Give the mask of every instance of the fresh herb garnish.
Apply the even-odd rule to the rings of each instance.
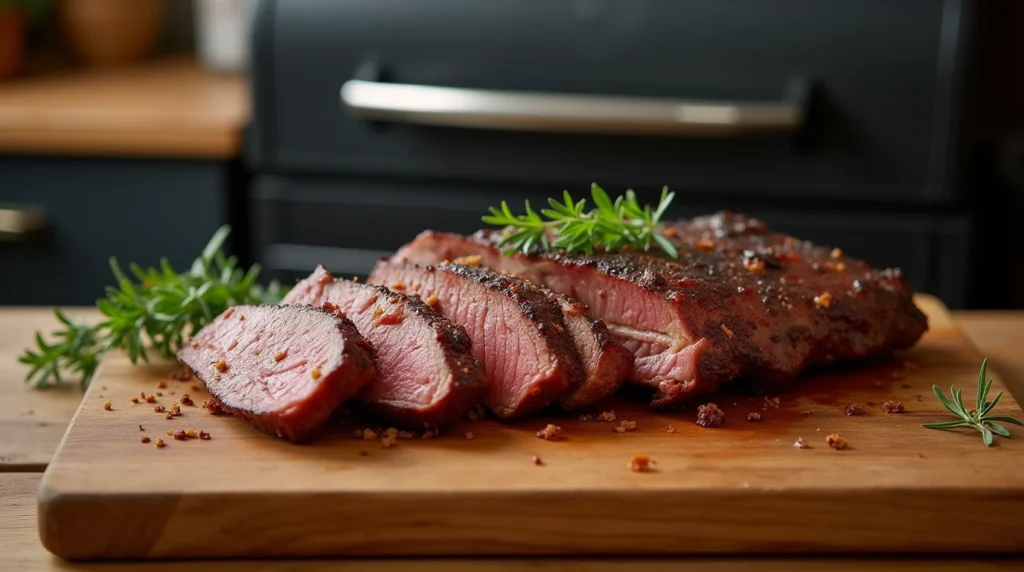
[[[979,375],[976,402],[976,408],[968,410],[962,401],[961,390],[951,387],[952,400],[946,397],[942,391],[937,385],[933,385],[933,391],[943,406],[959,418],[955,421],[922,424],[928,428],[946,430],[961,427],[971,427],[981,432],[985,446],[992,446],[994,439],[994,434],[1007,438],[1011,436],[1008,430],[998,423],[1007,423],[1024,426],[1024,422],[1010,416],[989,416],[1003,394],[1001,390],[992,401],[986,401],[993,379],[986,379],[987,357],[982,363]]]
[[[186,335],[203,327],[229,307],[240,304],[278,303],[283,293],[275,282],[265,289],[257,281],[260,268],[255,265],[246,272],[239,268],[237,258],[225,256],[221,249],[231,229],[224,225],[214,235],[187,272],[177,274],[165,258],[159,268],[144,269],[133,262],[128,268],[137,281],[130,279],[122,270],[116,259],[111,258],[110,264],[118,285],[106,288],[107,297],[98,301],[96,305],[106,319],[95,325],[84,324],[70,319],[57,308],[54,313],[63,327],[51,334],[55,341],[48,343],[38,331],[35,350],[27,348],[18,361],[31,367],[26,379],[39,388],[62,383],[62,373],[78,376],[82,387],[87,386],[94,375],[101,356],[111,349],[126,349],[130,362],[149,361],[147,343],[162,357],[171,358],[182,347]]]
[[[678,257],[677,249],[661,232],[660,221],[674,197],[667,187],[663,188],[659,203],[654,209],[649,205],[641,206],[633,190],[627,190],[624,196],[617,197],[614,202],[598,184],[592,183],[591,192],[596,209],[587,210],[586,198],[575,202],[568,191],[563,191],[563,202],[548,198],[550,209],[540,210],[546,221],[532,209],[528,200],[525,205],[526,214],[514,215],[506,202],[502,201],[501,208],[490,207],[491,215],[482,217],[483,222],[508,228],[508,232],[499,243],[506,253],[521,252],[528,253],[536,246],[544,251],[559,247],[571,253],[580,252],[591,254],[598,248],[610,253],[626,246],[647,251],[656,246],[673,258]]]

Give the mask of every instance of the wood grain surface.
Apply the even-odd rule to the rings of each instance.
[[[28,308],[4,308],[0,323],[0,471],[43,471],[57,447],[82,399],[82,390],[74,383],[39,391],[24,383],[27,368],[16,361],[24,348],[32,345],[34,332],[39,329],[47,333],[57,325],[51,310]],[[95,310],[75,309],[67,311],[69,316],[79,319],[95,319],[99,315]]]
[[[918,347],[891,361],[812,374],[777,395],[780,406],[765,405],[765,397],[723,392],[712,397],[727,413],[725,425],[712,430],[695,426],[693,411],[654,415],[639,396],[623,395],[601,409],[615,409],[618,418],[637,422],[637,430],[618,435],[609,423],[579,421],[569,416],[538,417],[516,423],[468,422],[433,440],[401,440],[393,449],[353,437],[355,426],[340,419],[322,438],[299,447],[258,433],[240,420],[189,408],[172,421],[128,399],[140,391],[153,392],[170,370],[133,368],[118,355],[106,360],[45,477],[40,492],[40,531],[45,546],[56,554],[77,559],[120,558],[322,556],[774,553],[1019,551],[1024,544],[1017,522],[1024,507],[1024,439],[999,439],[997,447],[985,448],[978,433],[927,431],[919,423],[949,418],[930,394],[931,383],[959,385],[971,396],[982,356],[959,334],[934,298],[921,297],[933,327]],[[190,427],[210,431],[211,441],[168,439],[165,430]],[[626,468],[631,455],[644,452],[656,461],[656,471],[638,474]],[[540,440],[533,434],[550,421],[563,426],[564,439]],[[839,433],[851,446],[840,452],[824,444],[828,433]],[[999,407],[1001,414],[1021,416],[1020,407],[1007,395]],[[890,415],[880,409],[885,400],[901,400],[907,411]],[[866,416],[847,416],[842,411],[850,401],[864,404]],[[194,382],[167,382],[177,394],[159,400],[167,405]],[[165,438],[167,448],[139,443],[140,435]],[[751,411],[764,416],[760,424],[745,421]],[[792,447],[801,436],[812,448]],[[188,388],[197,404],[206,395]],[[963,508],[949,518],[951,502]]]
[[[625,570],[640,572],[816,572],[823,570],[846,572],[876,568],[898,572],[990,572],[1024,569],[1024,558],[986,558],[930,557],[910,560],[872,557],[827,559],[800,559],[781,557],[735,558],[575,558],[543,559],[513,558],[441,559],[360,559],[287,561],[249,560],[223,561],[201,560],[197,561],[115,562],[86,563],[66,561],[49,554],[39,542],[36,532],[36,494],[41,474],[0,474],[0,512],[4,517],[0,522],[0,570],[52,571],[67,570],[90,572],[164,572],[199,571],[222,572],[251,571],[318,572],[335,570],[349,572],[606,572]]]
[[[71,70],[0,83],[0,153],[97,155],[227,159],[239,155],[243,127],[249,116],[249,93],[246,81],[242,77],[210,74],[190,60],[177,58],[146,62],[132,68]]]
[[[36,495],[41,475],[28,473],[0,474],[0,512],[4,517],[0,522],[0,570],[111,572],[130,571],[136,572],[195,571],[225,572],[248,571],[317,572],[335,570],[347,572],[555,572],[610,572],[624,570],[639,572],[814,572],[822,570],[849,572],[879,568],[896,572],[992,572],[1024,569],[1024,560],[1018,557],[1002,558],[929,557],[912,559],[871,557],[823,559],[817,558],[767,557],[712,558],[706,557],[672,558],[629,557],[534,559],[527,558],[425,559],[360,559],[287,561],[249,560],[222,561],[202,560],[197,561],[113,562],[86,563],[66,561],[48,553],[40,543],[36,531]]]

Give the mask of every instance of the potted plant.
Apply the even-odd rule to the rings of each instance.
[[[11,77],[20,71],[25,58],[30,28],[38,22],[46,13],[52,4],[51,0],[0,0],[0,79]]]
[[[162,31],[164,15],[164,0],[59,0],[58,15],[61,29],[70,50],[78,60],[88,65],[99,66],[109,66],[133,63],[145,58],[151,53]]]

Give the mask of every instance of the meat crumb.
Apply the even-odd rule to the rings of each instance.
[[[181,415],[180,408],[179,404],[173,404],[167,412],[165,416],[166,419],[171,419],[174,417]]]
[[[152,440],[148,437],[146,436],[142,436],[140,440],[141,443],[146,444],[150,442]]]
[[[814,297],[814,303],[816,307],[822,309],[826,309],[830,308],[832,303],[833,299],[832,295],[828,292],[824,292],[819,295]]]
[[[847,448],[848,444],[845,440],[837,434],[831,434],[826,437],[826,443],[834,449],[838,450],[842,450]]]
[[[840,248],[833,248],[831,252],[830,251],[830,256],[833,260],[837,260],[843,257],[844,253],[843,252]]]
[[[725,414],[716,404],[712,403],[698,406],[698,410],[696,424],[705,428],[709,428],[721,426],[724,420]]]
[[[211,435],[209,432],[205,431],[199,431],[199,439],[202,440],[209,440],[211,439]]]
[[[533,456],[532,459],[534,465],[540,466],[544,465],[544,463],[540,456]]]
[[[134,397],[130,398],[131,403],[136,404],[140,403],[138,397]]]
[[[190,386],[192,391],[200,391],[201,389],[199,385],[197,384],[193,384]]]
[[[631,471],[636,472],[647,472],[651,470],[651,465],[656,463],[646,455],[642,454],[636,454],[631,457],[628,465]]]
[[[397,435],[386,435],[381,438],[381,446],[385,449],[394,447],[397,443]]]
[[[845,411],[846,416],[860,416],[865,414],[864,408],[858,403],[851,403],[846,406]]]
[[[156,396],[161,397],[163,396],[163,392],[159,391],[157,391],[156,394]]]
[[[699,250],[708,251],[713,250],[715,245],[713,241],[705,239],[697,242],[696,246]]]
[[[377,433],[370,429],[364,429],[361,434],[361,438],[364,440],[375,440],[377,437]]]
[[[747,419],[748,422],[759,422],[763,419],[762,418],[761,414],[756,412],[752,412],[748,414]]]
[[[218,415],[224,413],[223,407],[221,405],[217,400],[211,397],[203,401],[202,407],[208,410],[211,415]]]
[[[396,282],[391,285],[391,289],[395,291],[401,292],[406,290],[406,286],[403,282],[399,281],[397,282]]]
[[[772,408],[778,408],[780,405],[780,400],[778,397],[770,398],[766,396],[764,399],[764,405],[763,409]]]
[[[840,272],[844,272],[845,271],[847,267],[845,263],[843,262],[838,262],[835,266],[836,271]]]
[[[214,367],[217,371],[222,373],[226,371],[227,367],[227,366],[226,362],[222,359],[214,363]]]
[[[179,400],[181,405],[190,406],[194,406],[194,403],[189,394],[182,394]]]
[[[178,430],[173,432],[173,438],[176,440],[183,441],[187,439],[187,437],[184,431],[182,430]]]
[[[578,417],[579,421],[584,423],[592,421],[594,418],[594,416],[590,414],[583,414]]]
[[[145,430],[141,424],[137,426],[140,432],[144,432]]]
[[[154,443],[157,448],[162,448],[166,446],[165,441],[164,443],[163,439],[158,437],[159,438],[156,438]]]
[[[669,433],[676,433],[677,431],[674,425],[670,425],[666,428],[666,432]]]
[[[158,413],[162,413],[166,411],[166,408],[162,405],[158,405],[154,406],[153,410]]]
[[[287,350],[279,352],[277,352],[274,356],[274,358],[275,362],[279,362],[283,360],[287,357]]]
[[[888,414],[898,414],[904,412],[904,407],[902,403],[897,401],[886,401],[882,407],[884,411]]]
[[[169,429],[166,431],[166,435],[168,436],[172,436],[173,434],[173,430]]]
[[[436,307],[438,305],[439,301],[438,297],[434,294],[430,294],[425,301],[428,306],[432,308]]]
[[[720,327],[721,330],[726,336],[729,339],[733,338],[734,334],[732,330],[728,328],[725,324],[721,324]]]
[[[794,443],[793,442],[793,447],[799,449],[806,449],[810,448],[810,445],[806,443],[802,437],[798,437]]]
[[[162,389],[167,387],[167,383],[161,380],[157,382],[156,386],[158,389]]]
[[[472,440],[475,439],[475,434],[472,432],[466,432],[465,434],[465,438],[468,440]]]
[[[609,411],[601,412],[596,419],[602,422],[614,422],[616,419],[616,415],[614,409]]]
[[[186,428],[184,432],[187,437],[192,438],[196,438],[199,436],[199,432],[196,429],[192,428]]]
[[[313,369],[311,373],[311,377],[314,381],[319,379],[321,375],[321,371],[318,369]]]
[[[145,397],[145,401],[148,403],[153,403],[156,401],[156,397],[154,394],[150,394]]]
[[[617,433],[624,433],[628,431],[633,431],[636,427],[636,422],[634,421],[622,420],[618,425],[613,427],[613,430]]]
[[[199,346],[198,342],[194,340],[190,342],[190,346],[194,349],[198,348]]]
[[[562,428],[553,424],[548,424],[544,429],[536,433],[537,437],[547,440],[553,440],[560,436],[562,432]]]

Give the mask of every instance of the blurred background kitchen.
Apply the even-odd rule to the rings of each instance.
[[[951,0],[729,0],[720,2],[664,0],[0,0],[0,305],[92,305],[111,281],[107,257],[153,265],[165,256],[177,267],[187,266],[220,224],[232,225],[231,249],[247,263],[263,264],[267,278],[293,281],[321,262],[339,274],[364,275],[376,260],[427,228],[471,232],[491,204],[541,203],[565,189],[584,196],[593,180],[617,195],[630,186],[652,203],[663,184],[678,192],[672,216],[690,216],[728,209],[755,214],[779,230],[842,248],[879,266],[900,266],[917,289],[938,295],[952,308],[1024,308],[1024,2]]]

